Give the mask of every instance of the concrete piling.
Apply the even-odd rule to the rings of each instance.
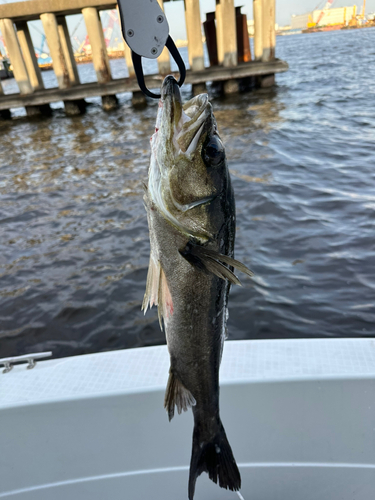
[[[73,50],[70,41],[70,37],[65,16],[59,16],[57,19],[58,31],[63,54],[69,77],[70,86],[80,85],[80,82],[76,62],[74,58]],[[86,108],[86,103],[84,99],[78,99],[80,100],[65,101],[64,103],[67,114],[71,116],[78,115],[84,112]]]
[[[104,38],[103,30],[98,11],[96,8],[92,7],[82,9],[82,13],[85,21],[87,31],[91,46],[93,63],[97,78],[99,84],[105,84],[112,80],[109,61]],[[118,103],[116,95],[107,95],[102,97],[102,103],[103,109],[108,110],[116,108]]]
[[[60,41],[69,77],[70,85],[78,85],[80,82],[76,62],[74,58],[73,50],[70,41],[70,37],[65,17],[62,16],[57,18],[58,29]]]
[[[237,64],[237,44],[236,23],[234,3],[234,0],[216,0],[216,15],[217,25],[218,51],[219,63],[222,63],[224,67],[235,67]],[[237,93],[239,89],[238,80],[232,79],[224,81],[223,88],[225,94]]]
[[[24,60],[28,74],[30,83],[34,90],[39,90],[44,88],[44,85],[40,69],[38,65],[36,57],[27,22],[23,21],[16,24],[18,38]]]
[[[263,46],[262,61],[265,62],[269,62],[275,59],[275,47],[276,43],[275,22],[275,0],[263,0],[262,19],[262,42]],[[261,87],[269,87],[275,84],[275,77],[273,73],[269,75],[264,75],[261,79]]]
[[[222,62],[224,67],[232,67],[237,65],[237,54],[236,31],[236,24],[235,15],[234,0],[216,0],[216,4],[217,12],[216,16],[217,22],[217,32],[218,40],[221,40],[221,50],[221,58],[219,54],[219,62]]]
[[[111,74],[108,55],[106,49],[102,26],[97,8],[89,7],[82,10],[82,11],[91,47],[93,65],[96,72],[98,83],[106,83],[111,80]]]
[[[13,72],[21,94],[29,94],[33,92],[33,88],[31,84],[24,59],[21,50],[17,35],[13,23],[11,19],[0,19],[0,27],[9,55],[13,68]]]
[[[263,0],[262,19],[262,30],[263,50],[262,59],[265,63],[275,58],[275,0]]]
[[[56,16],[52,13],[45,13],[40,16],[42,22],[53,64],[53,68],[56,76],[59,88],[62,89],[69,88],[71,84],[67,65],[65,60],[64,53],[60,38]]]
[[[50,53],[52,59],[53,67],[57,80],[60,89],[67,89],[74,85],[74,74],[73,69],[69,73],[68,63],[65,57],[65,52],[68,56],[68,51],[65,47],[60,35],[64,36],[63,30],[59,29],[59,25],[55,14],[51,13],[44,13],[39,17],[42,21]],[[67,115],[72,116],[80,114],[83,110],[82,103],[69,100],[64,100],[65,111]],[[72,74],[73,80],[69,79]]]
[[[261,61],[263,54],[263,41],[262,30],[263,26],[262,11],[262,0],[253,0],[253,7],[254,29],[254,59],[257,61]]]
[[[185,16],[186,28],[188,43],[188,50],[189,64],[192,71],[203,71],[205,67],[204,64],[204,54],[202,38],[202,32],[199,0],[184,0],[185,8]],[[193,85],[193,94],[196,95],[205,91],[206,87],[205,83]]]
[[[216,0],[215,16],[216,22],[217,49],[218,57],[218,62],[219,64],[223,64],[224,58],[224,49],[222,33],[223,33],[223,22],[222,9],[222,5],[220,2],[220,0]]]
[[[168,49],[164,48],[164,49],[161,54],[158,58],[158,65],[159,73],[162,75],[168,75],[171,71],[170,61],[170,57]],[[164,10],[164,4],[163,0],[157,0],[161,8]]]
[[[199,71],[204,70],[204,55],[202,37],[201,21],[200,12],[199,0],[185,0],[185,16],[188,45],[188,55],[190,68],[194,71]]]
[[[26,21],[16,23],[17,35],[23,58],[27,71],[30,83],[34,91],[44,89],[44,85],[39,66],[38,65],[33,45],[27,23]],[[51,113],[50,105],[46,104],[41,106],[26,106],[26,112],[29,117],[44,115],[50,115]]]

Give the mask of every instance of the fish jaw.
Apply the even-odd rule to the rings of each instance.
[[[209,170],[202,157],[203,145],[212,134],[217,134],[217,128],[207,94],[202,94],[195,97],[183,105],[179,88],[176,80],[171,76],[167,76],[164,81],[162,88],[154,134],[151,139],[151,158],[149,174],[148,194],[150,199],[163,216],[171,223],[189,237],[194,237],[203,243],[210,239],[211,235],[205,228],[206,222],[202,218],[198,208],[208,206],[218,194],[218,190],[211,180]]]

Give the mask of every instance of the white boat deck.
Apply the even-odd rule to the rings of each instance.
[[[151,347],[107,352],[38,362],[35,368],[26,371],[26,364],[14,365],[12,371],[6,374],[0,373],[0,408],[22,404],[33,404],[46,401],[69,399],[155,389],[165,389],[169,371],[169,357],[166,346]],[[375,377],[375,339],[290,339],[280,340],[226,341],[220,373],[220,384],[250,382],[313,379]]]
[[[145,500],[172,500],[187,499],[187,483],[191,449],[192,421],[191,412],[175,417],[170,424],[163,406],[163,397],[169,369],[169,359],[166,345],[42,361],[29,371],[25,364],[16,366],[7,374],[0,373],[0,499],[13,500]],[[242,476],[242,495],[245,500],[369,500],[375,497],[375,339],[316,339],[308,340],[226,341],[221,370],[221,416]],[[236,500],[236,494],[219,488],[204,474],[198,479],[195,500]]]

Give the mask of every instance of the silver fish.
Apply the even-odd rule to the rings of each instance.
[[[188,490],[189,499],[193,500],[197,476],[206,471],[212,481],[235,492],[241,488],[241,477],[219,415],[219,370],[226,331],[228,296],[231,283],[240,284],[232,268],[253,275],[244,265],[233,259],[235,232],[235,210],[234,197],[223,145],[219,136],[217,126],[207,94],[198,95],[183,105],[176,80],[168,75],[163,84],[155,131],[151,139],[151,159],[147,191],[144,198],[148,217],[151,249],[146,291],[142,307],[145,312],[153,305],[157,305],[160,324],[165,330],[170,357],[170,369],[164,404],[171,421],[176,407],[179,414],[192,406],[194,426]]]

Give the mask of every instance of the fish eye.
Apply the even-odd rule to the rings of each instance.
[[[202,152],[202,156],[205,163],[211,166],[218,166],[225,158],[225,152],[224,147],[220,139],[217,135],[212,135],[209,139],[205,145]]]

